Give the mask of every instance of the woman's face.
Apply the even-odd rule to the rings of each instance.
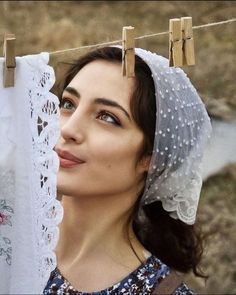
[[[80,70],[63,92],[60,113],[61,136],[55,148],[60,157],[60,167],[57,180],[59,193],[70,196],[93,196],[97,195],[106,196],[117,195],[132,192],[137,192],[137,184],[143,173],[147,168],[141,162],[137,164],[137,158],[143,142],[144,137],[142,131],[138,128],[131,115],[130,106],[130,98],[134,88],[135,82],[134,78],[127,78],[122,76],[121,71],[121,64],[98,60],[90,63]],[[62,159],[63,157],[68,158],[65,151],[71,154],[82,161],[74,162]]]

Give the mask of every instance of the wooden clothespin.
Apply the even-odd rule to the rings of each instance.
[[[16,39],[14,34],[5,34],[4,38],[3,51],[3,55],[5,58],[5,60],[3,72],[3,81],[4,87],[10,87],[14,86],[15,69],[16,65],[15,54],[15,41]]]
[[[134,27],[129,26],[127,27],[123,27],[122,38],[122,70],[123,76],[132,77],[136,76],[135,75],[135,50]]]
[[[183,42],[183,65],[195,65],[195,64],[194,43],[192,25],[192,17],[181,17],[181,26]]]
[[[169,20],[169,64],[170,66],[181,67],[183,64],[183,52],[182,45],[183,47],[182,35],[181,24],[181,20],[177,18],[175,18]]]

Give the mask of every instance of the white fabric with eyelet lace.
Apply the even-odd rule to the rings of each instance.
[[[16,58],[15,81],[14,87],[4,88],[1,74],[0,81],[0,192],[0,294],[38,294],[42,292],[51,272],[56,266],[56,257],[54,251],[59,236],[58,224],[62,220],[63,210],[60,202],[56,200],[56,176],[59,166],[58,156],[53,149],[59,137],[59,102],[57,97],[49,92],[55,81],[54,70],[48,65],[49,53],[43,53],[36,55],[30,55]],[[4,58],[0,58],[0,74],[3,73]]]

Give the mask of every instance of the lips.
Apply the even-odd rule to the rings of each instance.
[[[60,161],[60,166],[67,168],[75,166],[79,164],[85,163],[86,162],[80,159],[81,158],[76,157],[72,154],[67,151],[62,150],[58,149],[55,149],[59,157]]]

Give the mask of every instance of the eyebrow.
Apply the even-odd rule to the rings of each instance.
[[[123,111],[123,112],[130,121],[131,121],[131,118],[128,112],[120,105],[115,101],[105,98],[96,98],[94,101],[95,104],[100,104],[104,105],[118,108]],[[79,99],[80,98],[80,94],[75,88],[71,87],[67,87],[63,90],[71,94]]]

